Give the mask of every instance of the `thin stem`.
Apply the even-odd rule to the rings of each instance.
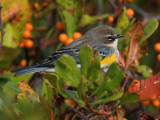
[[[88,99],[87,97],[85,102],[90,111],[94,114],[102,115],[106,115],[107,116],[111,115],[112,112],[109,111],[109,112],[104,111],[104,110],[100,112],[93,109],[93,107],[89,104]]]
[[[1,36],[0,49],[0,56],[2,52],[2,48],[3,38],[5,32],[3,30],[3,26],[1,14],[2,7],[0,2],[0,24]]]
[[[68,109],[80,115],[80,117],[81,117],[85,120],[89,120],[83,113],[76,109],[69,106],[67,106]]]
[[[127,72],[126,74],[126,78],[124,83],[122,87],[124,89],[128,81],[128,77],[129,79]]]
[[[117,7],[113,0],[108,0],[114,9],[115,11],[117,8]]]

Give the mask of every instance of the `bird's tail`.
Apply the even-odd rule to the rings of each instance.
[[[30,73],[41,72],[39,71],[50,72],[54,72],[54,70],[50,68],[46,67],[40,67],[30,66],[32,67],[18,68],[11,70],[12,73],[15,73],[15,76],[18,76]]]

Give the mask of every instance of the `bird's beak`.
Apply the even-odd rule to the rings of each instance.
[[[124,37],[126,35],[118,34],[117,37],[118,38]]]

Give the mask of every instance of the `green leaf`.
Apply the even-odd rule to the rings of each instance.
[[[101,56],[97,56],[94,61],[93,63],[89,68],[88,73],[88,77],[87,77],[89,81],[95,81],[95,78],[96,80],[100,72],[100,62]]]
[[[108,96],[108,92],[107,91],[103,91],[103,93],[97,95],[97,99],[95,100],[99,100],[104,98]]]
[[[17,84],[15,82],[9,81],[11,76],[13,75],[7,74],[2,74],[4,75],[0,75],[0,87],[5,85],[5,87],[6,87],[13,91],[17,94],[21,92],[20,91]]]
[[[104,77],[104,79],[96,90],[93,94],[94,95],[101,93],[106,90],[108,91],[112,91],[114,89],[118,86],[120,85],[124,78],[125,72],[124,70],[120,70],[120,69],[116,63],[113,63],[109,68],[109,69]]]
[[[58,10],[58,11],[60,15],[62,21],[63,19],[64,26],[65,24],[66,31],[68,35],[68,36],[70,39],[75,31],[76,31],[81,19],[82,15],[82,7],[80,3],[81,2],[76,1],[60,0],[55,1],[58,3],[58,8],[57,6]]]
[[[118,19],[118,26],[121,30],[122,31],[126,29],[126,28],[129,24],[129,19],[127,15],[126,10],[124,10],[122,14]]]
[[[5,105],[2,99],[0,97],[0,112],[2,110],[4,105]]]
[[[101,84],[97,85],[100,86],[94,91],[93,95],[98,95],[98,94],[103,92],[104,91],[109,91],[107,90],[111,91],[119,85],[120,85],[120,84],[122,81],[124,77],[125,73],[125,71],[120,70],[120,69],[116,63],[113,63],[109,68],[109,69],[104,77],[103,81],[99,83]]]
[[[80,26],[85,26],[91,24],[93,24],[99,20],[102,20],[110,16],[114,16],[111,14],[107,14],[109,13],[98,16],[91,16],[87,14],[84,14],[82,17],[81,21],[80,22]]]
[[[67,55],[63,55],[60,59],[56,61],[56,64],[55,69],[58,76],[59,77],[64,81],[62,82],[65,82],[68,86],[75,87],[75,89],[78,85],[80,80],[80,72],[79,68],[78,68],[76,63],[74,59],[71,57]]]
[[[61,95],[66,98],[68,99],[72,99],[78,103],[80,105],[84,107],[85,105],[85,104],[79,97],[77,93],[77,91],[75,91],[67,90],[63,88],[63,83],[62,85],[63,81],[62,79],[58,79],[57,82],[57,88]]]
[[[21,40],[21,35],[18,30],[14,27],[12,27],[10,23],[7,23],[4,29],[4,31],[6,31],[4,35],[3,47],[4,46],[12,48],[16,48],[18,46],[19,42],[20,38]]]
[[[100,62],[101,56],[97,56],[94,61],[93,64],[89,67],[88,74],[88,78],[87,76],[89,83],[88,81],[89,87],[89,88],[93,90],[94,89],[95,89],[96,80],[98,79],[100,72]]]
[[[46,78],[43,82],[42,87],[41,95],[44,96],[45,99],[50,106],[54,103],[51,102],[53,102],[53,98],[56,93],[55,89],[54,88]]]
[[[58,76],[54,73],[50,73],[48,74],[47,74],[43,77],[46,78],[56,89],[56,82],[58,78]]]
[[[150,77],[151,73],[153,72],[152,69],[145,65],[140,65],[135,68],[137,68],[139,72],[141,72],[144,78],[146,78]]]
[[[17,84],[13,82],[9,81],[6,83],[6,85],[9,89],[13,91],[17,94],[21,93],[20,92],[20,91]]]
[[[4,61],[8,61],[10,63],[20,54],[21,50],[20,48],[9,48],[5,47],[4,46],[3,51],[1,55],[0,60]]]
[[[103,99],[95,101],[94,103],[91,103],[92,105],[105,104],[109,102],[114,101],[122,97],[123,95],[123,89],[118,90],[116,93],[112,93],[114,94]],[[99,92],[99,94],[100,94],[100,93]]]
[[[125,74],[125,70],[121,70],[117,64],[115,63],[113,63],[109,68],[109,69],[106,74],[104,78],[104,80],[106,84],[105,85],[107,86],[105,86],[108,91],[111,91],[117,87],[121,84],[124,78]]]
[[[121,105],[128,103],[135,103],[139,101],[139,96],[135,94],[131,93],[128,93],[121,99],[120,104]]]
[[[78,95],[81,100],[85,101],[86,95],[87,90],[88,92],[88,86],[86,80],[84,76],[83,75],[77,89]]]
[[[9,62],[4,60],[3,60],[1,61],[0,62],[0,68],[4,68],[9,66]]]
[[[10,80],[10,77],[13,75],[7,74],[3,74],[1,75],[0,76],[0,80]]]
[[[88,46],[84,46],[80,49],[79,56],[81,64],[81,74],[85,76],[85,77],[89,76],[86,74],[88,74],[88,70],[90,66],[93,59],[93,53],[92,49]]]
[[[59,78],[56,83],[57,88],[59,92],[62,96],[66,98],[71,99],[71,98],[67,93],[65,89],[63,87],[63,80],[60,78]]]
[[[123,34],[129,31],[132,27],[136,19],[134,18],[127,27],[123,30],[122,34]]]
[[[159,21],[155,18],[151,18],[153,19],[150,19],[147,23],[144,28],[144,34],[139,42],[139,44],[141,44],[153,34],[158,27],[159,23]]]
[[[13,82],[18,84],[20,81],[24,81],[28,82],[30,80],[34,73],[29,73],[31,74],[25,74],[20,76],[14,77],[16,76],[11,76],[11,81],[13,81]]]

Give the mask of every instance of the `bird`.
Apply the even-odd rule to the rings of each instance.
[[[18,76],[30,73],[41,72],[55,72],[55,70],[54,68],[57,60],[63,55],[69,55],[73,57],[80,69],[80,61],[78,55],[79,52],[81,47],[85,45],[87,45],[91,47],[94,51],[97,51],[98,55],[101,55],[100,67],[106,72],[111,64],[115,62],[118,62],[119,54],[117,46],[118,42],[118,40],[120,37],[124,37],[124,35],[120,34],[117,33],[111,26],[107,25],[98,25],[98,26],[93,28],[87,32],[82,36],[69,44],[56,51],[47,58],[38,63],[37,63],[32,66],[27,67],[23,68],[17,68],[10,71],[15,74],[14,75],[14,76]]]

